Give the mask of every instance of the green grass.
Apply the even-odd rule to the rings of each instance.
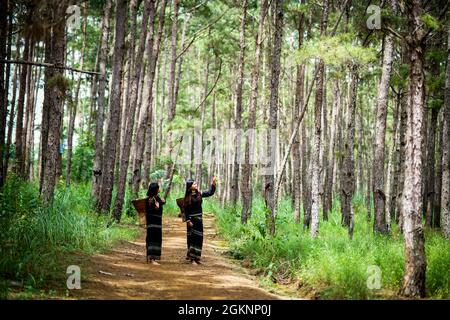
[[[294,223],[290,199],[283,199],[279,205],[279,211],[276,223],[277,234],[272,237],[265,233],[264,203],[261,198],[254,199],[252,216],[247,225],[240,225],[240,207],[222,209],[216,204],[209,203],[210,208],[204,211],[216,212],[220,232],[229,241],[231,254],[236,258],[249,260],[254,268],[260,269],[266,278],[276,283],[286,278],[298,282],[305,292],[315,291],[321,299],[364,299],[385,298],[395,296],[400,288],[404,269],[403,238],[397,231],[395,225],[391,236],[374,235],[372,231],[372,222],[367,222],[367,212],[362,199],[357,197],[354,202],[355,216],[355,224],[353,240],[349,239],[346,229],[341,226],[339,205],[336,200],[328,221],[321,221],[319,235],[316,239],[310,237],[309,230],[304,230],[302,222]],[[450,242],[442,237],[438,231],[426,230],[427,271],[426,278],[427,295],[433,298],[450,298]],[[381,290],[372,290],[368,288],[367,283],[369,276],[368,267],[373,265],[381,268]]]
[[[113,224],[110,228],[106,227],[109,218],[105,216],[99,216],[94,212],[90,186],[86,184],[75,184],[68,188],[62,185],[57,186],[54,200],[51,206],[45,207],[40,203],[37,184],[10,178],[0,193],[0,204],[1,208],[0,219],[0,298],[6,298],[10,281],[17,281],[25,288],[39,288],[47,282],[57,278],[66,271],[61,269],[61,263],[66,260],[68,253],[80,253],[91,254],[109,248],[120,239],[133,239],[137,234],[137,229]],[[123,220],[124,224],[135,224],[135,218],[124,216]]]

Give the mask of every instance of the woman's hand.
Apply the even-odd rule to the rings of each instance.
[[[193,227],[193,223],[191,221],[187,221],[187,225],[190,227]]]
[[[212,184],[215,185],[217,184],[217,177],[213,177]]]

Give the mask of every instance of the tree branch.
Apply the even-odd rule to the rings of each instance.
[[[183,47],[181,52],[177,55],[176,60],[178,60],[189,48],[194,42],[197,38],[203,31],[208,29],[213,25],[219,21],[229,10],[228,8],[224,13],[219,16],[218,18],[207,25],[200,29],[194,34],[192,38],[187,45]]]
[[[220,78],[221,74],[222,63],[222,59],[220,59],[219,69],[218,74],[214,83],[212,87],[205,96],[197,107],[195,108],[194,113],[197,112],[197,111],[202,104],[203,104],[213,91],[215,88]]]
[[[50,68],[62,69],[71,71],[93,75],[101,75],[99,72],[89,71],[74,68],[61,65],[46,63],[42,62],[38,62],[19,60],[14,60],[0,59],[0,63],[15,64],[31,65],[36,66]]]

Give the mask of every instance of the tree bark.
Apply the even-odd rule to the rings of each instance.
[[[258,97],[258,89],[260,70],[262,44],[263,42],[264,24],[267,13],[268,0],[262,0],[260,3],[258,31],[256,38],[255,51],[255,59],[252,67],[251,94],[249,110],[249,116],[247,125],[247,129],[252,131],[253,133],[256,126],[256,117]],[[242,205],[241,222],[245,224],[251,216],[252,200],[252,187],[251,185],[252,169],[251,149],[254,144],[254,135],[247,132],[245,143],[245,148],[244,163],[242,169],[242,182],[241,189]]]
[[[268,221],[268,229],[270,234],[275,234],[275,220],[277,212],[276,194],[275,193],[276,185],[275,187],[277,169],[276,160],[276,148],[277,144],[275,131],[276,133],[278,126],[278,102],[279,92],[280,62],[282,46],[283,26],[284,13],[282,0],[274,0],[274,13],[275,17],[274,28],[274,39],[273,52],[271,64],[270,83],[269,116],[269,128],[270,130],[268,142],[268,153],[270,156],[271,173],[266,178],[266,183],[267,189],[266,200],[269,211],[267,219]]]
[[[168,121],[172,121],[174,119],[176,111],[175,92],[175,79],[176,71],[177,49],[177,29],[178,31],[177,25],[178,15],[180,0],[174,0],[173,3],[172,31],[171,40],[171,55],[169,77],[169,93],[168,91],[169,99]]]
[[[15,169],[16,174],[23,177],[24,169],[24,150],[23,135],[25,98],[27,82],[27,77],[30,67],[24,66],[21,70],[20,78],[19,83],[19,93],[18,97],[16,122],[15,139],[16,158]],[[30,40],[28,36],[25,36],[25,41],[23,55],[23,59],[28,60],[29,53],[30,49]]]
[[[450,239],[450,27],[447,31],[448,38],[447,45],[447,61],[445,77],[445,93],[444,102],[443,121],[442,166],[442,177],[441,206],[441,226],[444,236],[448,239]]]
[[[180,0],[174,0],[173,3],[172,29],[171,32],[171,45],[170,66],[169,71],[168,96],[168,115],[167,122],[170,124],[175,117],[176,111],[176,73],[177,51],[177,32],[178,28],[177,23]],[[172,181],[170,180],[173,175],[172,173],[174,170],[174,163],[170,163],[168,167],[167,174],[166,178],[169,179],[169,183],[165,193],[165,197],[169,196],[171,189]],[[169,132],[168,137],[168,149],[173,151],[173,145],[174,141],[171,132]]]
[[[342,151],[344,156],[341,177],[341,201],[342,221],[342,225],[348,227],[350,237],[352,237],[353,229],[353,218],[352,199],[355,191],[354,148],[355,124],[356,101],[357,97],[358,75],[357,67],[354,65],[351,69],[351,82],[349,90],[349,103],[347,111],[346,134]]]
[[[136,147],[136,156],[133,165],[132,192],[137,194],[142,178],[142,165],[145,148],[145,140],[151,141],[153,138],[152,130],[153,114],[153,85],[155,76],[155,72],[159,55],[160,47],[164,26],[165,19],[166,1],[162,0],[160,8],[158,27],[156,39],[154,41],[154,33],[151,29],[148,39],[147,48],[147,61],[148,65],[147,72],[148,82],[146,90],[148,90],[145,95],[143,113],[137,130],[135,143]],[[144,181],[147,181],[148,177],[146,175]]]
[[[399,231],[403,233],[403,193],[405,177],[405,165],[404,167],[405,159],[406,138],[407,122],[407,117],[409,108],[407,90],[409,88],[405,88],[402,90],[401,105],[400,119],[399,136],[399,142],[400,146],[399,155],[399,186],[397,196],[397,211],[396,222],[397,222]],[[409,56],[410,54],[407,46],[405,44],[402,49],[402,63],[407,64],[410,58]]]
[[[5,180],[4,160],[5,148],[6,123],[8,102],[7,89],[5,89],[9,86],[9,82],[5,80],[5,64],[0,63],[0,189],[3,185]],[[8,23],[8,1],[1,1],[0,6],[0,59],[5,59],[7,54]]]
[[[203,149],[204,129],[203,131],[205,120],[206,101],[208,96],[208,90],[209,76],[210,62],[209,53],[207,52],[204,80],[204,85],[203,100],[201,104],[200,111],[200,115],[201,119],[200,123],[199,134],[198,138],[201,144],[201,151],[198,155],[198,162],[196,165],[195,179],[200,189],[202,189],[202,179]]]
[[[311,193],[311,237],[317,237],[319,230],[319,220],[320,200],[321,194],[320,190],[322,165],[320,157],[321,153],[321,137],[322,129],[321,124],[322,118],[323,98],[324,82],[325,66],[324,62],[321,58],[317,66],[315,99],[314,118],[315,125],[314,128],[314,139],[312,156],[311,160],[312,164]],[[329,1],[326,0],[323,6],[322,16],[320,30],[320,35],[325,36],[328,21]]]
[[[424,54],[423,41],[425,32],[422,17],[423,11],[420,0],[412,0],[407,6],[407,11],[409,31],[410,68],[408,102],[409,106],[407,121],[405,156],[405,177],[402,203],[403,209],[405,248],[405,271],[402,285],[401,294],[408,297],[425,297],[425,276],[426,266],[424,236],[421,220],[422,206],[421,192],[423,180],[422,174],[423,160],[423,152],[422,148],[424,117],[424,75],[423,64]]]
[[[235,130],[240,130],[242,126],[242,103],[243,89],[244,75],[245,53],[245,32],[247,9],[247,0],[244,0],[242,4],[242,12],[240,28],[240,34],[239,49],[240,47],[238,62],[238,69],[236,89],[236,94],[234,124]],[[240,168],[241,146],[241,135],[237,134],[234,141],[235,149],[233,162],[234,164],[232,178],[232,184],[231,203],[236,204],[239,198],[239,174]]]
[[[294,218],[297,223],[300,219],[301,201],[301,165],[304,165],[301,163],[300,146],[300,133],[296,133],[294,141],[292,154],[293,168],[293,192]],[[305,69],[305,65],[303,64],[296,67],[297,75],[295,86],[295,100],[293,121],[295,124],[299,121],[301,109],[304,104],[304,91]],[[304,18],[305,19],[303,12],[299,15],[298,28],[298,49],[300,49],[303,43]],[[302,1],[303,5],[306,1]]]
[[[69,120],[67,132],[67,148],[66,171],[66,186],[69,186],[71,181],[71,166],[73,150],[73,140],[75,121],[76,116],[78,107],[80,87],[81,85],[82,76],[80,74],[75,89],[74,101],[69,102],[69,106],[68,110],[69,114]],[[85,5],[83,16],[83,25],[82,29],[83,35],[83,40],[81,49],[80,54],[80,69],[83,69],[84,63],[84,57],[86,46],[86,30],[87,22],[86,7]]]
[[[57,180],[60,153],[61,131],[65,92],[65,81],[62,69],[50,69],[48,71],[44,87],[44,93],[48,98],[43,108],[48,110],[48,119],[46,124],[48,127],[46,136],[46,140],[43,141],[45,146],[42,181],[41,192],[41,196],[44,203],[48,204],[52,201]],[[56,4],[57,3],[48,4],[49,16],[53,15],[56,22],[51,31],[49,29],[50,36],[46,39],[51,41],[45,43],[46,47],[50,46],[52,50],[46,51],[46,62],[50,61],[56,64],[64,64],[65,52],[65,19],[63,19],[68,4],[64,0],[62,3]]]
[[[399,121],[401,109],[401,95],[398,93],[396,93],[396,97],[395,106],[393,117],[393,143],[391,155],[390,160],[391,165],[391,169],[389,174],[390,178],[388,181],[389,185],[388,192],[386,207],[387,213],[386,217],[390,217],[391,224],[396,218],[396,206],[398,190],[399,166],[400,168],[399,157],[400,150],[399,143]],[[390,228],[390,224],[388,227]]]
[[[373,163],[372,164],[374,211],[374,224],[373,229],[375,233],[381,233],[385,234],[389,232],[386,220],[386,203],[385,180],[384,182],[385,173],[384,169],[385,163],[385,149],[386,123],[389,89],[389,85],[392,69],[394,43],[392,34],[386,33],[384,40],[382,72],[378,87],[375,140]],[[396,0],[390,0],[395,13],[396,5]]]
[[[12,81],[12,95],[11,104],[8,122],[8,126],[6,142],[5,158],[4,163],[3,172],[3,176],[6,180],[7,172],[9,164],[10,154],[12,139],[14,122],[15,114],[15,106],[17,90],[17,79],[20,72],[20,67],[16,66],[14,69],[14,73]]]
[[[339,83],[336,79],[333,82],[333,96],[332,119],[332,123],[330,135],[330,139],[328,153],[328,164],[325,172],[324,189],[323,214],[325,219],[332,210],[333,194],[333,181],[335,162],[335,151],[337,143],[336,139],[338,123],[338,118],[340,107],[340,94]]]
[[[124,53],[125,49],[125,24],[127,16],[127,0],[118,0],[116,6],[115,40],[113,58],[112,86],[111,90],[108,123],[105,142],[103,166],[102,173],[102,184],[98,209],[100,212],[109,210],[111,202],[114,177],[114,171],[116,159],[117,143],[119,136],[121,100],[121,85]]]
[[[155,0],[146,0],[145,2],[142,21],[142,25],[138,49],[130,81],[131,91],[128,114],[124,115],[126,118],[126,126],[124,139],[121,146],[122,153],[121,155],[119,177],[114,208],[112,213],[113,217],[116,221],[120,222],[124,198],[125,196],[126,181],[128,170],[132,138],[135,120],[136,108],[138,96],[139,82],[143,66],[143,58],[147,36],[148,24],[153,26],[155,14]]]
[[[99,68],[100,74],[99,79],[98,92],[97,109],[95,115],[95,151],[93,167],[93,175],[92,194],[98,204],[100,200],[100,192],[102,177],[103,155],[103,134],[105,111],[105,94],[107,82],[106,75],[106,68],[108,57],[108,53],[109,49],[108,42],[110,30],[110,18],[112,7],[112,0],[107,0],[103,9],[103,15],[101,29],[102,34],[101,37],[99,57]]]
[[[428,128],[428,136],[426,146],[427,146],[426,157],[425,181],[425,193],[424,191],[425,201],[424,205],[425,207],[425,226],[431,228],[433,223],[434,204],[435,192],[435,154],[436,150],[435,146],[436,142],[436,131],[438,123],[438,119],[439,109],[435,108],[430,109],[430,113]]]

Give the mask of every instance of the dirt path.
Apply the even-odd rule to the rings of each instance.
[[[194,266],[185,261],[186,245],[186,234],[185,225],[179,218],[167,217],[163,219],[163,244],[161,265],[157,266],[145,263],[145,233],[144,229],[138,239],[132,242],[125,241],[112,250],[105,253],[92,256],[82,269],[83,277],[81,290],[72,290],[71,297],[78,299],[223,299],[282,299],[283,297],[270,293],[258,287],[257,281],[246,270],[224,256],[222,252],[226,249],[223,242],[217,236],[214,226],[214,221],[212,217],[206,215],[204,223],[205,242],[202,257],[202,265]]]

